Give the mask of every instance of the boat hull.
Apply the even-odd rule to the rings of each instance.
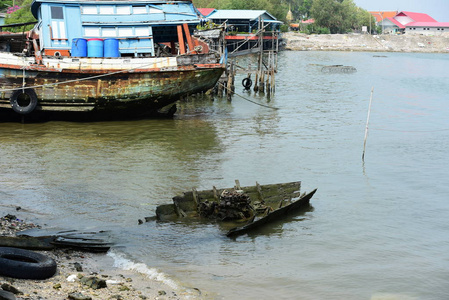
[[[273,211],[268,214],[241,227],[235,227],[228,231],[226,235],[229,237],[235,237],[244,234],[249,233],[261,228],[267,224],[282,220],[288,216],[293,215],[302,211],[302,210],[310,205],[310,200],[315,193],[316,189],[311,192],[305,195],[295,202],[285,206],[277,209]]]
[[[173,198],[173,204],[167,204],[158,206],[156,210],[156,218],[161,221],[176,221],[183,220],[186,222],[193,220],[217,222],[226,232],[228,237],[233,237],[254,231],[276,221],[282,221],[289,217],[300,213],[310,206],[310,200],[316,192],[316,189],[308,193],[300,194],[301,181],[287,183],[263,185],[259,185],[247,187],[237,187],[224,189],[199,191],[194,190],[186,192]],[[256,214],[252,217],[248,219],[234,220],[226,220],[208,219],[201,216],[198,209],[202,202],[218,202],[218,196],[225,191],[238,190],[246,194],[249,198],[252,206],[255,208]],[[258,213],[257,208],[262,201],[266,208]]]
[[[136,118],[155,115],[164,107],[175,102],[184,96],[208,90],[214,86],[224,70],[224,66],[216,63],[201,63],[210,61],[203,57],[194,64],[194,57],[180,63],[174,63],[168,59],[163,63],[156,64],[147,63],[144,68],[134,64],[124,69],[120,64],[124,59],[108,60],[100,60],[95,64],[85,59],[87,63],[49,63],[45,66],[27,66],[25,70],[18,65],[0,64],[0,83],[2,87],[0,94],[0,114],[21,117],[19,113],[12,110],[11,99],[13,93],[25,83],[25,88],[34,90],[37,98],[37,105],[27,117],[50,116],[82,116],[101,119],[114,118]]]

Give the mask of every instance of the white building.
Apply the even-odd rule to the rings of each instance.
[[[448,32],[449,34],[449,22],[413,22],[406,24],[405,34],[409,34],[430,35],[440,35],[446,32]]]

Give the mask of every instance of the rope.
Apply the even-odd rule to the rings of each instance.
[[[24,93],[25,86],[26,84],[25,77],[26,73],[25,75],[26,64],[25,57],[23,57],[23,63],[24,67],[23,65],[22,80],[22,93]]]
[[[233,93],[236,95],[240,97],[245,100],[257,105],[271,109],[278,110],[279,110],[279,108],[266,105],[256,102],[241,95],[237,93]],[[219,84],[223,86],[225,88],[227,87],[222,83],[220,81]]]
[[[385,128],[370,128],[373,130],[385,131],[400,132],[420,133],[424,133],[435,132],[449,131],[449,129],[446,129],[430,130],[415,131],[403,130],[387,129]]]

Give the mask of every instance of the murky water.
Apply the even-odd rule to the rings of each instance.
[[[280,57],[276,93],[270,101],[247,93],[238,85],[237,92],[254,101],[280,109],[274,110],[256,105],[236,96],[233,101],[198,99],[181,103],[175,120],[149,120],[125,122],[91,123],[52,122],[39,124],[0,123],[0,212],[15,213],[15,206],[22,206],[22,215],[53,227],[82,229],[105,229],[111,231],[118,244],[114,252],[134,262],[140,262],[159,269],[181,284],[207,291],[210,298],[229,299],[445,299],[449,293],[449,224],[446,219],[449,214],[449,159],[446,152],[449,145],[448,101],[449,87],[449,56],[444,54],[387,54],[331,52],[283,52]],[[302,180],[304,190],[319,189],[312,201],[313,209],[284,223],[275,224],[259,234],[230,239],[215,225],[150,222],[137,226],[137,220],[154,215],[157,204],[171,203],[171,197],[185,190],[233,186],[235,178],[243,185],[274,183]],[[361,160],[368,105],[372,86],[374,91],[365,162]],[[357,67],[357,72],[352,74],[322,73],[321,66],[337,64]]]

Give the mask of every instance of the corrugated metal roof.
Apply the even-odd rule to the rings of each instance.
[[[264,10],[216,10],[215,12],[208,16],[208,18],[213,19],[244,19],[255,20],[259,18],[260,15],[264,20],[276,20],[276,18],[275,18],[266,11]]]
[[[406,27],[440,27],[449,28],[449,22],[413,22],[406,24]]]

